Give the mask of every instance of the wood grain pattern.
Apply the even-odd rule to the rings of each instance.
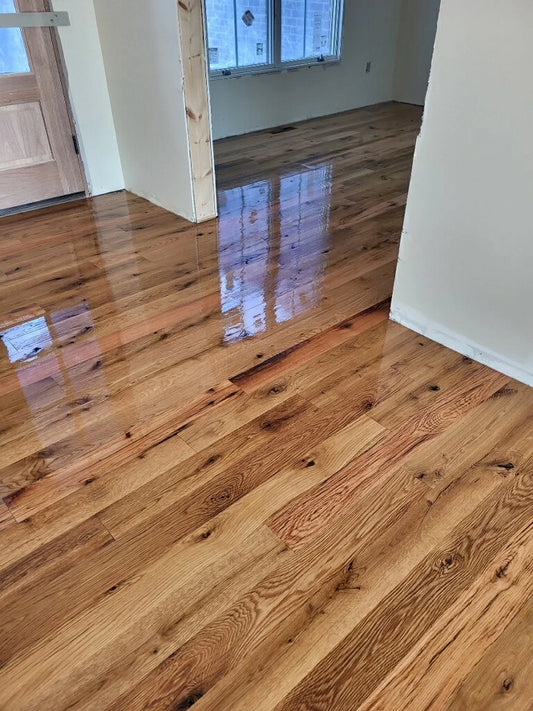
[[[193,179],[193,197],[196,223],[214,218],[217,213],[215,185],[213,171],[213,152],[211,134],[211,121],[208,86],[208,70],[205,59],[205,48],[207,44],[205,36],[204,6],[201,0],[176,0],[179,18],[184,80],[184,90],[190,155]]]
[[[391,431],[388,440],[362,458],[349,465],[324,487],[308,493],[291,503],[286,511],[281,511],[271,522],[271,527],[290,547],[298,547],[314,536],[321,530],[330,526],[332,521],[353,501],[359,498],[361,490],[373,485],[377,474],[384,469],[391,472],[393,466],[406,457],[422,443],[436,436],[472,407],[494,394],[509,380],[503,376],[482,370],[482,375],[467,380],[462,379],[453,391],[442,398],[437,398],[433,405],[405,421],[401,427]]]
[[[438,493],[426,500],[427,490],[412,473],[397,477],[397,486],[385,493],[389,506],[374,496],[364,499],[360,507],[342,522],[342,526],[336,533],[340,546],[346,537],[355,536],[349,548],[355,556],[350,575],[325,607],[321,608],[312,625],[299,627],[295,633],[291,630],[265,662],[261,654],[248,660],[217,684],[215,700],[223,708],[271,710],[329,654],[345,639],[348,630],[353,629],[369,615],[435,547],[436,543],[443,540],[485,500],[490,493],[510,479],[509,471],[497,468],[494,462],[504,462],[499,457],[511,454],[514,445],[508,446],[507,439],[512,425],[504,431],[503,442],[468,470],[468,461],[477,456],[464,447],[464,460],[459,456],[447,474],[456,485],[449,486],[444,476]],[[443,453],[445,459],[452,455],[457,442],[451,436],[448,446]],[[398,510],[389,504],[400,497],[407,504]],[[370,534],[356,524],[362,519]],[[380,519],[385,511],[389,514],[384,521]],[[311,709],[315,700],[306,699]],[[363,677],[355,676],[356,681],[364,681]],[[372,511],[375,517],[367,522]]]
[[[532,669],[531,649],[533,628],[532,608],[533,598],[529,597],[526,603],[496,641],[491,645],[454,693],[448,705],[454,711],[465,711],[470,708],[484,708],[491,711],[529,708],[531,704],[530,682]]]
[[[120,193],[5,220],[0,249],[0,493],[0,708],[9,711],[282,711],[528,709],[533,692],[530,670],[533,578],[533,390],[388,321],[388,309],[419,109],[388,104],[298,124],[288,133],[263,132],[217,143],[219,219],[195,227],[133,196]]]
[[[14,520],[7,506],[3,501],[0,505],[0,529],[6,528],[15,521]]]
[[[362,620],[329,655],[322,660],[301,684],[279,705],[279,709],[336,708],[358,708],[375,687],[396,664],[401,662],[415,640],[419,640],[434,621],[443,617],[464,588],[474,583],[481,574],[489,573],[493,577],[499,568],[492,560],[495,555],[505,559],[504,549],[516,531],[530,534],[531,525],[524,496],[530,485],[531,434],[529,420],[520,433],[518,440],[522,456],[516,463],[518,475],[504,479],[503,491],[497,488],[445,538],[439,541],[427,556],[419,562],[373,611]],[[414,708],[426,708],[427,699],[420,698],[420,707],[414,702]],[[331,679],[335,679],[335,685],[330,684]]]

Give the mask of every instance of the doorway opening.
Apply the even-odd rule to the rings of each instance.
[[[206,39],[219,218],[217,225],[221,272],[222,307],[236,315],[227,336],[228,342],[255,335],[333,305],[344,316],[359,297],[362,309],[373,306],[391,295],[415,143],[419,133],[441,0],[397,0],[394,13],[384,13],[375,2],[360,6],[335,0],[300,3],[290,0],[257,0],[217,2],[205,0]],[[364,276],[370,289],[363,297],[357,280]]]

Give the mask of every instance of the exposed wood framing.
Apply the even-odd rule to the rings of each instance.
[[[193,195],[197,223],[216,217],[217,213],[211,129],[211,123],[205,48],[205,33],[204,16],[202,0],[178,0],[178,10],[184,74],[184,85],[193,185]]]

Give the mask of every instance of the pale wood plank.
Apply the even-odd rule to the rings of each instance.
[[[450,608],[456,615],[461,608],[452,608],[460,593],[468,594],[468,590],[488,570],[492,579],[500,566],[505,564],[505,550],[520,551],[520,540],[531,546],[530,522],[527,500],[531,483],[530,468],[533,455],[533,440],[528,421],[517,435],[513,444],[520,442],[521,459],[517,463],[518,475],[504,479],[504,492],[496,488],[474,512],[462,521],[450,535],[436,543],[435,550],[411,570],[383,602],[361,621],[329,655],[320,660],[311,673],[276,707],[276,711],[303,709],[314,703],[317,709],[331,708],[348,709],[358,708],[365,699],[410,652],[413,647]],[[410,676],[405,675],[400,678],[413,689]],[[328,682],[331,678],[336,680],[334,686]]]

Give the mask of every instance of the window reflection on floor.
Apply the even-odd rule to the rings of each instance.
[[[36,359],[38,354],[52,346],[52,340],[45,317],[41,316],[7,328],[0,333],[0,337],[4,343],[10,363],[15,363],[21,361],[27,362]]]
[[[21,362],[26,363],[34,361],[39,355],[52,348],[54,341],[60,347],[73,343],[77,337],[91,331],[93,326],[89,305],[84,301],[73,306],[50,313],[48,322],[46,315],[41,315],[4,328],[0,332],[0,338],[4,343],[9,361],[13,363]]]
[[[224,341],[230,343],[261,333],[271,326],[285,322],[316,306],[320,297],[322,277],[326,264],[330,238],[329,227],[331,199],[332,164],[328,161],[316,167],[225,190],[219,194],[220,208],[219,233],[219,269],[222,311],[224,319]],[[274,204],[277,210],[270,211]]]
[[[42,418],[55,408],[62,413],[64,434],[74,434],[73,428],[79,430],[79,424],[68,418],[80,411],[80,404],[84,404],[88,392],[103,376],[99,373],[90,371],[90,376],[86,373],[82,363],[79,367],[76,352],[82,338],[86,356],[88,349],[97,359],[100,353],[97,340],[90,335],[86,341],[85,336],[94,330],[91,312],[86,300],[50,313],[36,316],[32,314],[27,320],[4,327],[0,332],[0,340],[5,346],[4,353],[11,364],[12,372],[16,373],[19,385],[19,391],[31,413],[31,417],[37,432]],[[3,352],[0,347],[0,361]],[[98,382],[100,388],[104,383]]]
[[[272,231],[268,207],[273,201],[273,181],[259,181],[254,183],[224,191],[220,196],[221,205],[219,227],[219,265],[221,300],[221,306],[225,327],[225,341],[232,342],[260,333],[266,329],[266,302],[267,274],[272,246],[270,239]]]

